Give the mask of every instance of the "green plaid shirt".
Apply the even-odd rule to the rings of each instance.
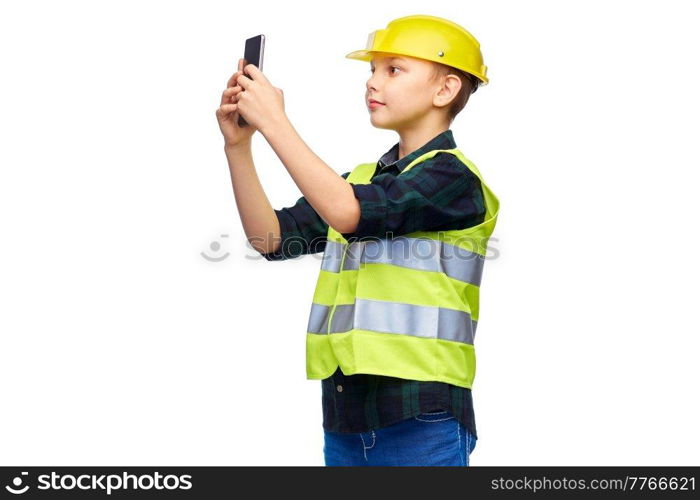
[[[348,241],[355,241],[370,237],[383,238],[389,233],[394,237],[419,230],[428,231],[459,229],[476,225],[484,221],[485,207],[480,180],[454,155],[442,152],[416,165],[399,177],[401,171],[418,156],[435,149],[451,149],[456,147],[452,132],[449,128],[404,158],[398,159],[399,142],[380,158],[370,184],[351,184],[362,214],[355,232],[342,234]],[[423,413],[440,410],[450,410],[463,425],[476,437],[476,431],[471,390],[442,382],[426,382],[369,374],[344,375],[339,367],[334,374],[322,381],[323,428],[328,431],[357,433],[379,428]],[[281,244],[279,250],[262,255],[269,261],[285,260],[307,254],[322,252],[325,248],[328,225],[302,196],[293,206],[275,210],[281,228]],[[347,179],[349,171],[341,175]]]

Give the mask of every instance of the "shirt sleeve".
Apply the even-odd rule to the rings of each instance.
[[[280,224],[280,246],[277,251],[260,254],[268,261],[286,260],[308,254],[324,251],[327,239],[328,225],[302,195],[294,205],[274,210]],[[341,175],[345,179],[351,172],[347,172]]]
[[[351,184],[355,195],[359,202],[361,212],[359,222],[354,233],[340,233],[347,239],[359,240],[366,237],[389,238],[416,231],[429,231],[459,229],[473,226],[483,222],[485,215],[485,204],[480,180],[468,167],[452,154],[440,152],[430,159],[416,165],[406,172],[399,175],[385,173],[376,175],[369,184]]]

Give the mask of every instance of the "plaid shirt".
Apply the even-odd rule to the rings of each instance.
[[[416,165],[399,177],[401,171],[418,156],[435,149],[451,149],[456,147],[452,131],[447,129],[413,152],[398,160],[399,146],[398,142],[379,159],[370,184],[351,184],[360,205],[360,220],[354,233],[342,233],[347,240],[356,241],[366,237],[383,238],[389,233],[396,236],[420,230],[427,231],[459,229],[476,225],[484,221],[485,209],[480,180],[454,155],[442,152]],[[429,411],[448,410],[476,437],[476,431],[471,390],[438,381],[418,381],[371,374],[356,374],[347,376],[338,368],[334,374],[322,381],[323,429],[337,432],[367,432]],[[281,228],[281,245],[277,251],[261,255],[271,261],[288,259],[311,253],[322,252],[325,248],[328,225],[302,196],[293,206],[275,210]],[[349,171],[341,175],[347,179]]]

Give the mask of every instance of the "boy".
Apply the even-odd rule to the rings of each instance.
[[[439,17],[418,15],[399,18],[369,35],[366,49],[350,53],[346,57],[370,62],[371,76],[367,82],[366,100],[373,126],[397,131],[400,140],[377,161],[360,165],[340,177],[304,144],[284,113],[283,94],[253,65],[242,67],[230,79],[216,114],[222,131],[238,210],[249,242],[268,260],[283,260],[323,250],[324,254],[307,328],[307,379],[321,379],[325,465],[467,465],[477,440],[471,395],[475,366],[473,342],[478,315],[478,295],[486,245],[497,218],[499,201],[483,181],[477,168],[458,151],[449,126],[478,86],[488,82],[478,42],[463,27]],[[262,132],[304,195],[293,206],[273,210],[255,173],[249,142],[255,130]],[[237,125],[239,111],[251,126],[240,129]]]

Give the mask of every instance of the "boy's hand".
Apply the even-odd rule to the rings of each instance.
[[[222,133],[224,137],[226,147],[236,146],[249,141],[256,130],[255,126],[249,122],[248,126],[242,128],[238,124],[238,106],[235,96],[242,88],[236,84],[238,79],[243,73],[243,67],[244,59],[239,59],[238,66],[238,71],[231,76],[227,83],[227,87],[224,91],[222,95],[220,107],[216,111],[216,116]]]
[[[247,122],[263,133],[271,126],[286,118],[283,93],[281,89],[274,87],[262,72],[253,64],[248,64],[243,69],[251,75],[252,79],[243,74],[238,77],[238,85],[233,91],[234,99],[238,104],[240,112]]]

